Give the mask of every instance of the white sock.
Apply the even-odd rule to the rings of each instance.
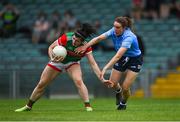
[[[122,89],[121,86],[120,89],[118,89],[114,92],[119,93],[123,90]]]

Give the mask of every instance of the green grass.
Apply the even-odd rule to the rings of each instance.
[[[44,121],[102,121],[119,121],[121,120],[126,121],[135,121],[133,120],[140,121],[151,121],[156,120],[160,121],[169,120],[169,121],[176,120],[180,120],[180,99],[130,99],[128,103],[128,107],[126,111],[120,111],[116,110],[115,102],[114,99],[108,98],[104,99],[95,99],[91,100],[91,103],[95,111],[91,112],[86,112],[83,105],[81,100],[77,99],[69,100],[52,100],[40,99],[34,106],[32,111],[19,113],[14,112],[14,110],[18,108],[23,106],[26,102],[26,100],[0,100],[0,120],[3,121],[10,121],[14,120],[19,121],[37,121],[35,120]]]

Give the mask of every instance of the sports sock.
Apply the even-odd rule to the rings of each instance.
[[[119,83],[117,82],[114,88],[116,91],[120,91],[121,93],[122,89]]]
[[[122,100],[120,103],[120,104],[125,105],[126,105],[126,102],[128,101]]]
[[[27,104],[28,107],[32,108],[32,107],[35,102],[36,101],[33,101],[29,99],[28,103]]]
[[[91,107],[90,102],[84,102],[85,107]]]
[[[123,101],[119,103],[121,104],[119,105],[126,105],[126,102],[125,104]]]
[[[127,101],[130,95],[130,90],[123,90],[122,95],[123,93],[123,98],[121,102],[124,104],[126,104]]]
[[[115,92],[117,93],[120,93],[122,90],[121,86],[118,90],[117,88]]]

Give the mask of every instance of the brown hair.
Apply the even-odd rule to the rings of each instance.
[[[128,27],[132,29],[132,20],[128,17],[117,17],[116,16],[115,21],[121,24],[123,28]]]

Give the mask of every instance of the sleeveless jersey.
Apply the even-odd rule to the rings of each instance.
[[[80,60],[81,60],[82,56],[83,57],[88,53],[92,51],[92,48],[91,47],[87,48],[87,49],[83,54],[79,54],[75,53],[75,49],[78,47],[82,46],[83,44],[79,46],[74,46],[73,43],[72,37],[74,34],[74,32],[69,32],[62,35],[62,36],[58,38],[58,45],[64,46],[65,47],[67,51],[67,55],[63,61],[60,63],[66,64],[70,62],[72,62],[76,61],[76,62]]]

